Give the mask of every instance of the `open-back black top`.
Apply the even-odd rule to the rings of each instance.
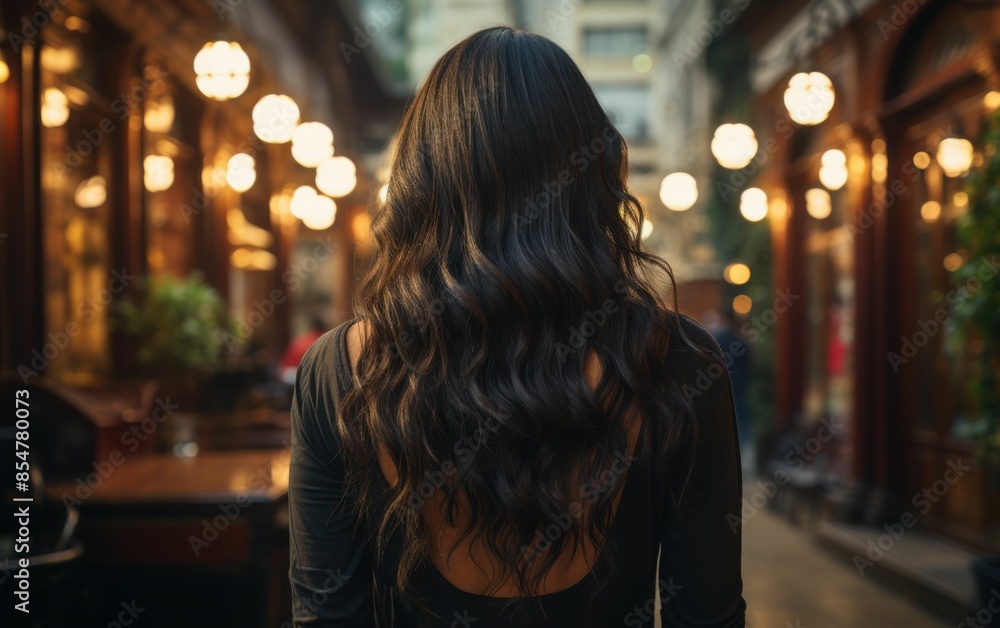
[[[692,403],[700,431],[693,467],[679,469],[667,462],[641,457],[629,467],[612,530],[615,542],[604,547],[614,553],[615,575],[600,589],[594,571],[569,588],[530,600],[528,616],[508,599],[475,595],[452,586],[429,561],[413,576],[433,615],[407,602],[395,587],[395,574],[401,552],[401,539],[394,539],[383,556],[375,556],[370,542],[373,530],[348,507],[338,507],[344,487],[344,468],[335,427],[340,400],[353,384],[346,340],[349,321],[314,342],[299,366],[292,410],[292,446],[289,485],[291,585],[295,626],[461,627],[468,628],[555,626],[578,627],[653,626],[655,594],[659,588],[663,628],[744,627],[746,605],[742,596],[741,561],[741,470],[734,408],[728,374],[679,342],[671,342],[666,364]],[[722,359],[723,355],[711,335],[691,319],[682,316],[685,332],[695,343]],[[657,571],[657,554],[663,550]]]

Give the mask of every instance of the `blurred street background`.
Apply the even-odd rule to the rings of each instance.
[[[386,190],[389,142],[409,99],[441,53],[485,26],[514,25],[555,39],[575,58],[630,148],[630,185],[649,213],[639,229],[647,247],[667,259],[677,275],[680,308],[710,328],[727,355],[736,397],[745,470],[744,581],[751,627],[1000,626],[1000,126],[1000,2],[981,0],[2,0],[0,15],[0,404],[13,410],[20,391],[30,392],[30,478],[2,479],[6,499],[32,497],[32,626],[289,626],[287,492],[290,386],[303,351],[323,332],[350,318],[353,291],[371,256],[369,225]],[[0,586],[4,608],[16,602],[16,522],[7,516],[0,526]],[[26,427],[17,411],[0,422],[4,460],[18,461],[15,444]]]

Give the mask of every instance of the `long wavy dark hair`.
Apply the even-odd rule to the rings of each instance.
[[[609,541],[616,499],[626,474],[618,474],[587,499],[587,515],[571,517],[570,528],[534,553],[538,533],[573,510],[582,480],[600,478],[628,450],[627,417],[640,416],[644,436],[638,456],[649,455],[651,442],[663,453],[696,436],[687,403],[663,371],[668,342],[688,342],[660,293],[674,294],[672,271],[663,260],[643,250],[639,233],[645,210],[627,188],[627,146],[571,58],[551,40],[511,28],[490,28],[474,33],[439,59],[406,111],[394,141],[387,196],[372,223],[375,260],[357,294],[356,312],[366,329],[353,387],[343,400],[340,426],[352,505],[365,514],[373,503],[374,455],[383,447],[397,466],[398,478],[376,528],[376,548],[383,548],[392,533],[404,537],[396,584],[406,592],[414,570],[426,559],[425,522],[412,497],[425,495],[429,477],[448,477],[439,488],[441,514],[452,527],[462,521],[463,537],[499,561],[497,581],[515,582],[525,598],[532,595],[565,548],[576,552],[586,538],[597,549]],[[585,360],[590,353],[598,357],[602,373],[595,391],[585,380]]]

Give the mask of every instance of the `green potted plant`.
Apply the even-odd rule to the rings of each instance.
[[[968,176],[969,209],[959,222],[959,238],[961,245],[968,253],[968,261],[954,273],[959,284],[980,286],[955,313],[958,320],[973,326],[981,342],[978,352],[978,376],[970,383],[978,408],[977,417],[968,423],[963,435],[977,444],[977,457],[984,466],[993,487],[1000,487],[1000,380],[997,375],[1000,370],[1000,276],[984,277],[980,275],[985,265],[994,266],[1000,262],[1000,147],[1000,111],[995,111],[985,121],[983,137],[983,163]],[[985,606],[992,591],[1000,589],[1000,554],[977,559],[972,566],[978,585],[981,602]]]
[[[169,394],[187,410],[196,409],[198,388],[203,379],[223,366],[226,333],[232,330],[233,324],[226,312],[225,304],[216,291],[196,273],[182,279],[164,274],[140,278],[137,296],[122,301],[119,312],[123,332],[136,341],[136,356],[139,364],[148,375],[157,379],[164,394]]]

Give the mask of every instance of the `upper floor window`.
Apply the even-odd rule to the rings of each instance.
[[[627,26],[623,27],[588,27],[583,30],[583,46],[584,54],[590,57],[623,58],[630,58],[639,53],[645,51],[647,44],[647,29],[643,26]]]

